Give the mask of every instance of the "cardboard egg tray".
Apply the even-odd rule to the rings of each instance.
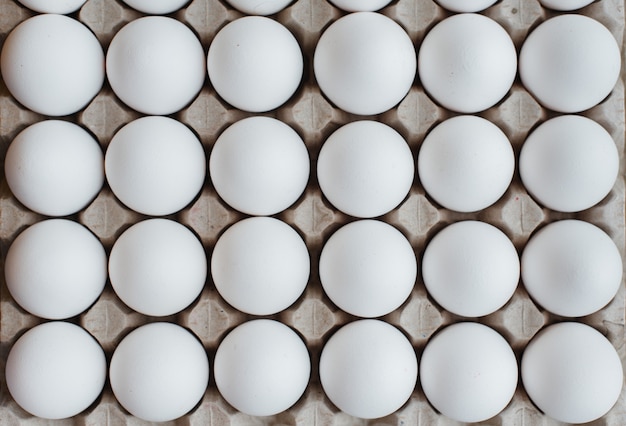
[[[409,401],[398,412],[379,420],[365,421],[343,414],[325,397],[319,381],[318,366],[322,346],[337,328],[357,318],[338,310],[323,292],[317,271],[321,248],[330,235],[344,224],[354,220],[333,208],[321,193],[315,173],[318,152],[325,139],[341,125],[362,118],[337,109],[322,95],[313,75],[312,58],[317,41],[326,27],[344,14],[325,0],[299,0],[273,17],[290,29],[299,42],[306,60],[303,81],[295,95],[281,108],[266,114],[288,123],[302,136],[310,152],[312,172],[307,189],[300,199],[277,217],[293,226],[303,237],[311,254],[311,276],[304,294],[288,310],[270,317],[289,325],[301,335],[310,350],[313,372],[306,392],[295,406],[277,416],[257,418],[238,413],[219,395],[212,376],[204,397],[192,412],[170,424],[179,425],[418,425],[447,425],[456,423],[437,413],[428,403],[418,383]],[[395,210],[381,218],[401,230],[411,242],[419,263],[429,240],[447,224],[472,218],[490,223],[507,233],[521,253],[531,234],[548,223],[565,218],[577,218],[597,225],[611,236],[625,258],[624,82],[621,78],[611,95],[600,105],[582,114],[602,124],[611,134],[620,151],[621,173],[610,195],[594,208],[575,214],[556,213],[541,207],[526,192],[517,173],[507,193],[493,206],[477,213],[463,214],[441,208],[426,195],[417,177],[407,198]],[[178,323],[195,333],[205,345],[211,364],[220,340],[235,326],[254,317],[234,310],[220,297],[209,277],[201,296],[180,314],[164,318],[147,317],[131,310],[118,299],[109,283],[95,305],[72,321],[82,326],[100,342],[109,360],[118,342],[131,330],[148,322],[164,320]],[[75,418],[56,422],[35,418],[21,409],[9,395],[3,370],[11,345],[24,331],[44,321],[25,312],[11,299],[2,272],[0,280],[0,344],[2,379],[0,383],[0,425],[39,425],[48,424],[101,425],[144,424],[118,405],[107,382],[103,394],[90,408]],[[14,100],[2,82],[0,86],[0,163],[3,171],[0,183],[0,266],[12,241],[24,228],[46,218],[28,210],[13,197],[5,180],[3,164],[8,145],[23,128],[47,118],[29,111]],[[497,329],[512,346],[519,361],[526,344],[542,327],[565,319],[537,307],[520,284],[512,299],[499,312],[475,320]],[[429,297],[420,275],[410,297],[399,309],[382,318],[401,329],[415,347],[418,359],[430,336],[446,324],[466,320],[446,312]],[[417,78],[409,94],[395,109],[371,118],[389,124],[406,138],[415,157],[427,132],[438,123],[456,114],[439,107],[429,99]],[[512,142],[516,155],[530,130],[556,114],[542,108],[517,81],[505,99],[480,115],[499,125]],[[216,240],[228,226],[245,217],[220,200],[208,177],[201,193],[188,207],[172,217],[197,233],[210,257]],[[234,109],[219,98],[207,79],[201,94],[186,108],[173,116],[194,130],[203,143],[208,158],[216,138],[227,126],[251,114]],[[71,217],[91,229],[109,252],[116,238],[131,225],[146,218],[122,205],[106,185],[89,207]],[[81,112],[66,118],[93,132],[105,150],[116,130],[141,115],[120,103],[106,82],[97,97]],[[557,13],[542,8],[537,0],[502,0],[483,13],[503,25],[514,40],[518,53],[527,34],[541,22]],[[206,51],[214,35],[227,23],[243,15],[219,0],[194,0],[172,16],[190,26],[199,37]],[[90,0],[73,16],[91,28],[106,49],[114,34],[126,23],[142,15],[116,0]],[[405,28],[417,48],[429,29],[450,14],[430,0],[397,0],[381,11]],[[616,348],[624,365],[626,354],[624,327],[625,290],[623,284],[614,300],[600,312],[578,319],[602,332]],[[543,425],[556,424],[533,405],[520,383],[511,403],[501,414],[483,424],[494,425]],[[600,0],[577,12],[597,19],[607,27],[623,47],[625,16],[623,0]],[[12,0],[0,0],[0,42],[4,42],[12,27],[35,14]],[[597,425],[626,425],[626,389],[616,405]]]

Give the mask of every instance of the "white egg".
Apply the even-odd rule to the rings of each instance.
[[[544,107],[560,112],[569,113],[586,110],[598,104],[610,94],[620,75],[621,62],[619,45],[609,30],[596,20],[582,15],[568,14],[554,17],[540,24],[526,39],[521,50],[519,60],[519,70],[522,83]]]
[[[94,303],[103,291],[107,277],[106,265],[107,261],[105,250],[99,240],[84,227],[76,222],[63,219],[52,219],[37,223],[27,228],[13,241],[7,253],[4,270],[8,290],[19,305],[31,314],[48,319],[63,319],[73,317],[81,313]]]
[[[12,347],[6,360],[6,384],[13,399],[25,410],[38,417],[48,419],[60,419],[69,418],[79,414],[89,407],[101,393],[106,380],[106,360],[103,350],[93,337],[83,329],[73,324],[64,322],[48,322],[31,328],[19,338]]]
[[[434,236],[426,248],[422,263],[422,272],[425,285],[429,293],[444,309],[455,314],[468,317],[478,317],[490,314],[498,310],[511,298],[517,287],[520,275],[520,264],[517,252],[510,239],[499,229],[489,224],[477,221],[463,221],[448,226]]]
[[[438,203],[448,209],[461,212],[471,212],[481,210],[494,204],[507,190],[512,180],[515,164],[513,149],[506,135],[494,124],[480,117],[474,116],[457,116],[443,122],[434,128],[426,137],[419,152],[417,169],[422,184],[427,193]]]
[[[149,215],[165,215],[175,213],[189,204],[200,191],[204,183],[206,172],[206,162],[203,146],[193,132],[182,123],[167,117],[143,117],[126,125],[115,134],[108,147],[105,158],[105,171],[107,180],[113,192],[125,205],[138,212]]]
[[[393,20],[381,14],[372,12],[358,12],[349,14],[332,23],[321,36],[315,49],[313,62],[315,78],[321,90],[338,108],[351,113],[363,115],[379,114],[392,108],[402,100],[411,88],[416,74],[416,58],[413,43],[404,29]]]
[[[165,316],[177,313],[189,306],[197,297],[203,289],[207,275],[207,260],[202,244],[192,232],[180,223],[164,219],[151,219],[137,223],[125,231],[116,241],[112,248],[109,260],[109,270],[110,280],[114,290],[123,302],[136,311],[149,316]]]
[[[376,317],[388,314],[398,308],[411,294],[417,275],[417,262],[412,247],[404,235],[392,226],[383,222],[372,220],[361,220],[345,225],[333,234],[323,247],[319,263],[319,275],[324,290],[333,303],[343,310],[353,315],[364,317]]]
[[[420,362],[420,375],[421,385],[427,399],[441,414],[459,422],[471,423],[484,421],[497,415],[509,404],[516,390],[518,379],[518,368],[515,355],[508,343],[499,333],[481,323],[465,322],[448,326],[431,338],[424,349]]]
[[[52,14],[43,14],[32,17],[21,23],[11,31],[4,42],[0,62],[0,67],[3,80],[10,93],[25,107],[38,113],[50,116],[63,116],[75,113],[84,108],[100,90],[105,79],[104,55],[101,45],[91,31],[77,20],[62,15]]]
[[[217,33],[208,49],[207,65],[209,78],[215,90],[226,102],[239,109],[252,112],[262,112],[276,109],[290,99],[299,87],[303,74],[303,57],[298,42],[290,31],[277,21],[262,16],[248,16],[230,22]]]
[[[571,11],[579,9],[591,4],[595,0],[540,0],[540,2],[544,7],[560,11]]]
[[[218,390],[224,399],[237,410],[253,416],[270,416],[285,411],[296,403],[304,393],[309,381],[311,366],[308,350],[301,338],[287,326],[277,321],[262,319],[243,323],[230,332],[219,345],[215,356],[214,369],[215,379]]]
[[[319,368],[320,380],[324,391],[333,404],[342,411],[353,416],[366,419],[380,418],[391,414],[401,408],[411,396],[417,381],[418,367],[416,355],[410,342],[398,329],[386,322],[370,319],[354,321],[342,327],[328,340],[322,350]]]
[[[527,244],[522,255],[522,279],[525,287],[532,298],[547,310],[561,316],[578,317],[589,315],[599,310],[611,301],[617,292],[622,281],[622,261],[618,248],[608,235],[599,228],[587,222],[576,220],[563,220],[548,225],[533,236]]]
[[[408,194],[413,182],[415,170],[413,155],[407,143],[399,133],[385,124],[373,121],[356,121],[343,126],[330,135],[320,150],[317,165],[317,175],[322,192],[332,205],[343,212],[356,217],[369,218],[380,216],[389,212],[398,206]]]
[[[439,5],[450,11],[466,13],[471,12],[478,12],[488,8],[497,2],[497,0],[436,0]]]
[[[274,0],[270,1],[266,0],[226,0],[229,4],[244,13],[251,15],[263,15],[265,16],[274,14],[279,12],[289,5],[294,0]]]
[[[211,272],[216,289],[227,302],[238,310],[255,315],[270,315],[280,312],[294,303],[303,292],[308,282],[310,270],[310,259],[306,245],[298,233],[285,223],[273,218],[255,217],[238,222],[224,232],[215,245],[211,260]]]
[[[539,203],[553,210],[565,212],[575,212],[584,210],[597,204],[609,194],[618,176],[619,170],[619,153],[611,136],[602,126],[590,119],[580,116],[560,116],[547,121],[533,131],[522,146],[519,162],[520,175],[524,185],[528,191]]]
[[[68,14],[76,11],[82,7],[86,0],[56,0],[52,1],[48,0],[17,0],[23,5],[37,12],[44,13],[64,14]]]
[[[157,322],[142,326],[130,332],[117,346],[110,361],[109,376],[112,390],[117,400],[128,412],[142,420],[156,422],[170,421],[181,417],[190,411],[203,397],[209,381],[209,362],[204,348],[198,339],[183,327],[171,323]]]
[[[123,0],[127,5],[141,12],[148,14],[159,15],[168,14],[176,11],[181,8],[191,0]]]
[[[506,30],[495,21],[485,16],[477,14],[458,14],[443,20],[428,32],[419,49],[418,58],[419,78],[426,92],[437,102],[447,109],[463,113],[474,113],[485,110],[495,105],[506,96],[512,85],[517,71],[517,55],[514,44]]]
[[[578,424],[596,420],[608,413],[620,396],[624,378],[622,366],[619,355],[609,341],[601,334],[593,328],[581,323],[565,322],[547,327],[531,340],[524,352],[521,364],[521,377],[525,390],[539,409],[557,421]]]
[[[168,17],[150,16],[133,20],[116,33],[109,46],[106,58],[106,70],[109,83],[117,97],[129,107],[144,114],[165,115],[179,111],[191,102],[201,90],[206,76],[204,50],[196,35],[185,24]]]
[[[95,197],[101,189],[104,182],[104,156],[100,145],[87,131],[68,121],[48,120],[33,124],[19,133],[9,146],[5,159],[5,173],[7,182],[14,196],[29,209],[48,216],[64,216],[76,213],[86,207]]]
[[[327,0],[335,6],[346,11],[351,12],[370,12],[379,10],[388,5],[393,0]]]
[[[286,209],[296,202],[305,189],[309,178],[310,166],[308,151],[302,139],[291,127],[281,121],[268,117],[249,117],[233,124],[219,136],[213,147],[209,162],[210,178],[217,192],[224,201],[237,210],[252,215],[273,215]]]

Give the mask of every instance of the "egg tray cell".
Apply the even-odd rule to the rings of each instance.
[[[305,64],[303,81],[297,92],[283,107],[266,114],[290,124],[303,138],[310,153],[312,174],[303,197],[277,217],[293,226],[303,236],[311,255],[311,275],[305,294],[286,311],[270,316],[294,328],[304,340],[311,354],[312,372],[308,388],[298,403],[282,414],[257,419],[238,412],[219,395],[212,376],[206,394],[195,409],[172,425],[347,425],[358,424],[395,425],[441,425],[456,424],[431,408],[418,384],[409,401],[399,411],[383,419],[365,421],[343,414],[325,397],[319,381],[317,365],[323,344],[336,329],[356,318],[339,310],[323,292],[317,270],[321,248],[332,232],[354,219],[335,210],[324,198],[314,175],[318,152],[325,139],[342,124],[363,118],[338,110],[321,93],[312,74],[312,59],[317,40],[327,26],[344,14],[325,0],[298,0],[273,17],[293,32],[303,51]],[[577,218],[597,225],[611,236],[625,258],[624,107],[624,77],[604,102],[582,114],[602,124],[611,134],[620,152],[620,176],[610,194],[597,206],[576,214],[557,213],[540,207],[526,192],[517,173],[507,193],[492,207],[476,213],[458,213],[441,208],[426,195],[416,176],[409,195],[399,207],[381,218],[405,233],[420,262],[426,244],[443,227],[458,220],[474,219],[494,224],[511,238],[520,254],[532,233],[547,224],[564,218]],[[235,326],[253,318],[232,308],[219,295],[209,277],[201,296],[180,314],[164,318],[147,317],[131,310],[117,298],[109,282],[95,305],[72,321],[82,326],[101,343],[109,360],[118,342],[133,329],[148,322],[164,320],[178,323],[194,332],[204,344],[211,362],[222,338]],[[10,347],[21,334],[42,321],[21,309],[13,300],[0,273],[0,343],[2,379],[0,383],[0,425],[43,424],[99,425],[144,424],[126,412],[115,400],[108,381],[100,398],[86,411],[72,419],[54,422],[31,417],[10,398],[3,369]],[[0,269],[12,240],[26,227],[46,218],[27,210],[12,195],[5,181],[3,165],[8,145],[19,132],[32,123],[46,119],[15,102],[2,82],[0,86],[0,163],[3,171],[0,186]],[[512,299],[498,312],[476,320],[498,330],[512,346],[519,360],[527,343],[542,327],[565,319],[544,311],[532,301],[520,283]],[[399,309],[382,318],[401,329],[414,346],[419,357],[428,339],[442,326],[465,320],[442,309],[428,295],[420,275],[410,297]],[[427,132],[440,122],[454,115],[429,100],[417,78],[408,95],[395,109],[371,118],[392,126],[406,138],[415,157]],[[498,125],[511,140],[517,157],[524,139],[537,125],[556,114],[542,108],[517,80],[505,99],[480,115]],[[207,178],[202,192],[188,207],[172,217],[197,233],[210,257],[217,238],[230,225],[246,217],[222,202]],[[231,124],[251,114],[234,109],[219,98],[207,79],[201,93],[189,106],[173,116],[193,129],[202,141],[208,158],[217,136]],[[146,218],[122,206],[106,185],[89,207],[71,217],[91,229],[109,252],[116,238],[131,225]],[[116,130],[141,115],[119,102],[106,82],[97,97],[81,112],[66,118],[93,132],[105,150]],[[510,34],[518,51],[528,33],[540,23],[557,13],[542,8],[537,0],[502,0],[483,13],[501,24]],[[90,0],[73,16],[88,26],[106,49],[117,30],[142,15],[116,0]],[[227,23],[243,15],[219,0],[194,0],[172,16],[190,26],[199,37],[206,52],[214,35]],[[422,38],[435,24],[451,14],[429,0],[397,0],[381,11],[404,27],[418,50]],[[613,343],[625,365],[626,353],[624,329],[625,285],[609,305],[593,315],[578,319],[600,331]],[[499,415],[483,424],[493,425],[543,425],[556,424],[534,406],[520,384],[509,406]],[[610,29],[623,50],[624,8],[623,0],[600,0],[577,12],[597,19]],[[12,0],[0,0],[0,43],[4,41],[11,29],[34,13]],[[626,389],[619,400],[607,415],[593,424],[601,425],[626,425]]]

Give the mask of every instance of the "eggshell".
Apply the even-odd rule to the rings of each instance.
[[[141,12],[149,14],[158,15],[168,14],[176,11],[181,8],[191,0],[123,0],[127,5]]]
[[[281,24],[269,18],[258,16],[249,16],[232,21],[220,30],[213,39],[208,51],[207,64],[209,78],[217,93],[227,102],[236,108],[246,111],[255,112],[269,111],[277,108],[289,100],[298,88],[303,74],[303,58],[298,42],[288,29]]]
[[[488,8],[497,2],[497,0],[436,0],[439,5],[451,11],[456,12],[478,12]]]
[[[559,116],[544,123],[531,133],[522,146],[519,162],[519,169],[522,182],[530,194],[540,203],[553,210],[565,212],[578,212],[594,206],[607,196],[613,187],[619,172],[619,153],[611,136],[602,126],[590,119],[580,116]]]
[[[621,284],[623,267],[620,253],[611,238],[599,228],[587,222],[576,220],[564,220],[549,224],[534,235],[527,244],[522,255],[522,277],[524,285],[532,298],[544,308],[558,315],[570,317],[578,317],[591,314],[601,309],[613,299]]]
[[[358,12],[349,14],[333,22],[322,34],[315,49],[313,61],[315,77],[321,90],[335,105],[345,111],[355,114],[368,115],[379,114],[392,108],[402,100],[412,86],[416,72],[416,63],[415,50],[412,42],[405,30],[393,20],[381,14],[372,12]]]
[[[531,340],[524,352],[521,364],[521,376],[525,390],[540,410],[557,421],[578,424],[596,420],[605,415],[613,406],[620,396],[624,378],[622,367],[618,353],[607,339],[593,328],[581,323],[565,322],[547,327]]]
[[[112,248],[109,260],[109,271],[111,283],[116,293],[124,303],[136,311],[151,316],[163,316],[175,314],[190,305],[202,291],[207,277],[207,261],[203,246],[194,234],[182,224],[167,219],[149,219],[133,225],[118,238]]]
[[[340,328],[324,345],[320,358],[319,370],[321,385],[328,398],[342,411],[350,415],[366,419],[380,418],[391,414],[402,407],[410,397],[417,381],[418,365],[414,350],[407,338],[395,327],[383,321],[369,319],[355,321]]]
[[[398,308],[411,294],[417,275],[417,263],[412,247],[404,235],[392,226],[383,222],[371,220],[361,220],[345,225],[333,234],[323,247],[319,263],[319,275],[324,290],[334,304],[343,310],[353,315],[364,317],[376,317],[388,314]]]
[[[7,182],[14,196],[29,209],[48,216],[64,216],[76,213],[86,207],[101,190],[104,180],[104,156],[98,142],[88,133],[80,127],[70,122],[55,120],[49,120],[36,123],[21,131],[10,144],[5,157],[5,173]]]
[[[102,392],[106,377],[106,361],[104,352],[94,338],[83,329],[73,324],[64,322],[47,322],[31,328],[18,339],[12,347],[6,360],[6,384],[13,399],[25,410],[38,417],[48,419],[61,419],[73,417],[88,408]]]
[[[591,4],[595,0],[539,0],[543,7],[549,8],[554,10],[563,11],[571,11],[579,9]]]
[[[448,326],[431,338],[424,349],[420,362],[420,379],[422,388],[429,402],[442,414],[456,421],[469,423],[484,421],[496,416],[509,404],[516,390],[518,379],[518,369],[515,355],[508,343],[500,334],[485,325],[469,322],[461,322]]]
[[[463,113],[476,113],[492,107],[505,97],[513,84],[517,70],[517,53],[508,32],[495,21],[485,16],[477,14],[457,14],[441,21],[427,33],[419,49],[418,58],[419,79],[426,91],[434,100],[447,109]]]
[[[335,6],[346,11],[351,12],[370,12],[379,10],[388,5],[393,0],[327,0]]]
[[[480,117],[474,116],[457,116],[440,123],[427,135],[421,146],[418,157],[418,172],[421,183],[426,191],[434,200],[445,208],[461,212],[479,211],[492,205],[506,192],[512,180],[515,164],[513,149],[506,135],[494,124]]]
[[[298,401],[304,392],[309,381],[311,365],[307,348],[299,336],[287,326],[277,321],[263,319],[246,322],[238,326],[221,341],[215,356],[214,370],[216,385],[222,397],[237,410],[253,416],[264,416],[275,415],[288,409]]]
[[[209,165],[211,180],[217,192],[224,201],[237,210],[252,215],[271,215],[281,212],[296,202],[306,187],[309,177],[310,166],[308,152],[301,138],[292,128],[278,120],[268,117],[249,117],[233,124],[219,136],[212,149]]]
[[[15,301],[24,309],[34,315],[49,319],[63,319],[73,317],[84,311],[95,302],[103,290],[107,277],[106,263],[107,259],[105,251],[99,240],[84,227],[76,222],[63,219],[52,219],[37,223],[25,229],[12,243],[7,253],[4,269],[7,287]]]
[[[554,17],[542,23],[526,38],[520,52],[519,69],[521,80],[526,89],[545,107],[559,112],[570,113],[586,110],[598,104],[610,94],[619,77],[621,64],[620,49],[611,32],[599,22],[586,16],[574,14],[567,14]]]
[[[264,217],[256,217],[239,221],[222,234],[215,245],[211,260],[211,272],[216,289],[226,301],[240,311],[255,315],[271,315],[286,309],[298,299],[306,287],[310,271],[310,262],[308,250],[303,240],[293,228],[277,219]]]
[[[17,0],[23,5],[37,12],[44,13],[64,14],[68,14],[76,11],[82,7],[86,0],[56,0],[52,1],[48,0]]]
[[[49,116],[63,116],[72,114],[84,108],[100,90],[105,79],[104,53],[96,37],[82,24],[76,20],[62,15],[52,14],[41,14],[25,20],[11,31],[4,42],[0,60],[0,68],[4,83],[16,100],[32,111]]]
[[[279,12],[289,5],[294,0],[275,0],[271,1],[263,0],[226,0],[231,6],[246,14],[253,15],[271,15]]]
[[[171,421],[188,413],[202,398],[208,385],[209,375],[209,365],[206,353],[202,345],[195,336],[182,327],[172,323],[158,322],[142,326],[132,331],[117,345],[110,362],[109,376],[112,390],[119,403],[134,416],[142,420],[156,422]]]
[[[396,208],[406,197],[412,185],[415,171],[413,158],[410,148],[402,136],[390,126],[374,121],[358,121],[344,125],[329,136],[320,151],[317,163],[317,176],[322,192],[334,207],[345,213],[356,217],[369,218],[380,216]]]
[[[204,83],[206,73],[204,50],[197,37],[186,25],[172,18],[159,16],[150,16],[133,20],[116,33],[109,46],[106,58],[106,70],[109,83],[119,99],[131,108],[144,114],[159,115],[166,115],[179,111],[190,103],[199,93]]]
[[[445,309],[455,314],[468,317],[478,317],[490,314],[498,310],[511,298],[517,287],[520,275],[520,264],[516,249],[510,239],[499,229],[487,223],[476,221],[462,221],[448,226],[435,235],[426,248],[422,262],[422,275],[429,294]]]
[[[105,171],[107,180],[114,194],[126,205],[132,209],[144,214],[157,216],[175,213],[188,205],[203,187],[206,171],[206,161],[202,145],[194,133],[182,123],[167,117],[142,117],[122,127],[113,137],[106,152],[105,161]]]

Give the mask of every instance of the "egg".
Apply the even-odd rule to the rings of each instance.
[[[106,360],[104,352],[95,339],[83,329],[76,325],[64,322],[47,322],[28,330],[13,344],[6,359],[6,384],[10,394],[20,407],[35,416],[46,419],[63,419],[72,417],[84,411],[98,398],[104,387],[106,376]]]
[[[182,224],[166,219],[150,219],[135,224],[125,231],[114,243],[109,260],[109,270],[110,280],[115,292],[123,302],[134,310],[143,314],[153,316],[166,316],[180,312],[192,303],[202,291],[207,275],[207,261],[203,246],[195,235]]]
[[[552,110],[565,113],[579,112],[591,108],[605,99],[612,91],[620,75],[621,62],[619,45],[610,31],[599,22],[586,16],[574,14],[567,14],[554,17],[544,22],[534,29],[526,39],[520,51],[519,70],[521,80],[526,89],[545,107]]]
[[[412,247],[404,235],[394,227],[386,223],[373,220],[361,220],[345,225],[333,234],[323,247],[319,262],[319,275],[324,290],[333,303],[350,314],[362,317],[376,317],[388,314],[398,308],[411,294],[417,275],[417,264]]]
[[[624,379],[622,365],[618,354],[610,342],[599,332],[585,324],[569,322],[564,322],[547,327],[531,340],[524,352],[521,364],[521,376],[524,388],[536,406],[548,416],[558,421],[577,424],[594,421],[608,413],[620,396]]]
[[[427,399],[441,414],[456,421],[469,423],[485,421],[497,415],[509,404],[516,390],[518,379],[518,368],[515,355],[508,343],[498,332],[482,324],[470,322],[463,322],[450,325],[433,336],[428,342],[422,354],[420,362],[420,379],[422,388]]]
[[[619,289],[622,279],[622,260],[618,249],[613,241],[604,231],[592,224],[578,220],[562,220],[548,225],[533,235],[527,244],[522,255],[522,279],[525,287],[532,298],[544,308],[558,315],[569,317],[579,317],[591,314],[601,309],[611,301]]]
[[[210,81],[218,95],[235,108],[251,112],[260,112],[269,111],[277,108],[289,100],[299,87],[303,74],[303,57],[297,40],[289,30],[277,21],[261,16],[248,16],[230,22],[216,34],[209,48],[207,58],[207,68]]]
[[[176,11],[186,5],[191,0],[123,0],[127,5],[141,12],[148,14],[159,15],[168,14]]]
[[[186,25],[172,18],[159,16],[150,16],[134,20],[122,27],[114,36],[109,46],[106,57],[106,69],[108,80],[116,96],[129,107],[144,114],[155,115],[166,115],[174,113],[184,108],[198,95],[204,83],[205,77],[205,57],[203,48],[197,37]]]
[[[289,5],[294,0],[275,0],[271,1],[263,0],[226,0],[231,6],[246,14],[253,15],[271,15],[279,12]]]
[[[278,219],[263,217],[254,217],[237,222],[222,234],[215,245],[211,259],[211,272],[215,286],[219,293],[230,305],[243,312],[255,315],[271,315],[286,309],[296,301],[303,292],[308,282],[310,270],[310,262],[308,250],[302,238],[293,228]]]
[[[85,130],[73,123],[57,120],[48,120],[36,123],[21,131],[10,144],[5,157],[5,173],[7,182],[14,196],[29,209],[48,216],[65,216],[76,213],[86,207],[97,195],[104,183],[104,155],[97,141]]]
[[[73,221],[62,219],[52,219],[36,223],[25,229],[13,242],[8,250],[4,266],[4,271],[7,287],[13,298],[20,306],[33,315],[48,319],[64,319],[73,317],[83,312],[93,304],[103,291],[107,277],[106,265],[107,261],[105,250],[99,240],[84,227]]]
[[[309,382],[311,366],[308,350],[301,338],[287,326],[277,321],[262,319],[243,323],[230,332],[220,343],[215,354],[214,371],[217,388],[222,397],[232,406],[239,411],[254,416],[269,416],[283,412],[295,404],[303,394]]]
[[[372,12],[356,12],[342,17],[331,24],[321,36],[315,49],[313,63],[315,78],[323,94],[339,108],[352,114],[369,115],[382,113],[397,105],[408,93],[413,83],[416,72],[416,58],[413,43],[404,29],[393,20],[381,14]]]
[[[504,306],[516,290],[520,275],[520,263],[517,252],[510,239],[499,229],[487,223],[476,221],[461,221],[448,226],[436,234],[426,247],[422,263],[422,274],[427,291],[444,309],[457,315],[468,317],[479,317],[493,313]]]
[[[580,9],[592,3],[595,0],[539,0],[543,7],[549,8],[554,10],[563,11],[571,11],[575,10]]]
[[[497,2],[497,0],[436,0],[438,4],[448,10],[455,12],[461,12],[465,13],[472,12],[478,12],[488,8]]]
[[[412,153],[405,139],[394,129],[382,123],[373,121],[356,121],[343,126],[330,135],[321,148],[317,162],[317,176],[322,193],[334,207],[349,215],[362,218],[372,218],[388,213],[399,205],[408,194],[413,182],[415,168]]]
[[[549,209],[565,212],[575,212],[587,209],[595,205],[605,198],[613,188],[619,172],[619,155],[616,145],[611,136],[601,125],[586,117],[570,115],[557,117],[545,122],[532,132],[523,145],[520,153],[519,166],[520,176],[525,187],[534,199]]]
[[[418,368],[417,359],[412,345],[402,332],[389,323],[372,319],[365,319],[352,322],[342,327],[330,337],[324,346],[320,357],[319,372],[321,384],[326,395],[337,408],[352,416],[367,419],[379,418],[392,414],[403,406],[411,396],[417,381]]]
[[[37,12],[43,13],[66,14],[73,13],[82,7],[86,0],[57,0],[53,1],[47,0],[17,0],[23,5]]]
[[[391,0],[327,0],[335,6],[346,11],[351,12],[370,12],[379,10],[391,3]]]
[[[230,206],[244,213],[252,215],[273,215],[286,209],[297,201],[305,189],[309,178],[310,166],[308,151],[301,137],[288,125],[272,117],[248,117],[231,125],[218,137],[213,147],[209,162],[209,168],[211,180],[219,196]]]
[[[417,169],[421,183],[428,194],[439,204],[448,209],[461,212],[470,212],[482,210],[494,204],[507,190],[512,180],[515,164],[513,149],[506,135],[494,124],[485,119],[475,116],[457,116],[440,123],[426,136],[419,151]]]
[[[495,21],[485,16],[477,14],[457,14],[441,21],[427,33],[419,49],[418,58],[419,79],[426,92],[443,107],[461,113],[476,113],[494,106],[506,96],[513,84],[517,70],[517,53],[508,32]]]
[[[41,114],[51,116],[63,116],[75,113],[86,107],[101,89],[105,78],[104,55],[101,45],[91,31],[77,20],[59,14],[41,14],[25,20],[11,31],[4,42],[0,59],[0,69],[4,83],[15,99],[27,108]]]
[[[182,123],[167,117],[152,116],[140,118],[122,127],[112,138],[105,155],[105,168],[106,178],[113,192],[120,201],[130,208],[140,213],[156,216],[171,214],[177,212],[189,204],[200,191],[204,183],[206,172],[206,160],[203,147],[195,134]]]
[[[200,341],[186,329],[178,325],[165,322],[155,322],[137,328],[124,337],[117,346],[110,361],[109,376],[111,387],[117,401],[132,415],[142,420],[154,422],[172,421],[186,414],[195,407],[202,398],[208,385],[209,377],[209,365],[207,355]]]

